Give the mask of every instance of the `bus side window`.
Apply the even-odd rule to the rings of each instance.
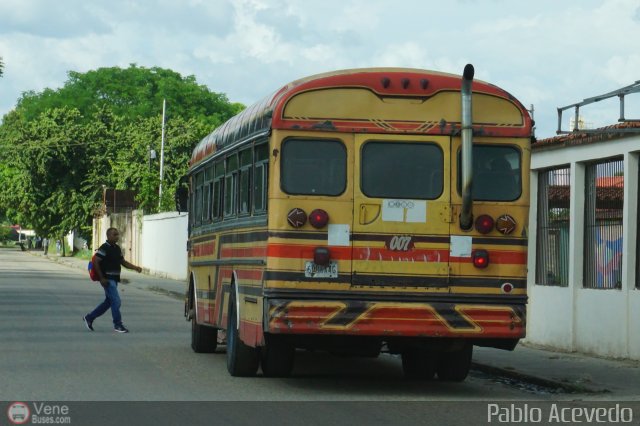
[[[214,179],[212,187],[212,217],[214,221],[222,219],[223,214],[222,210],[223,198],[223,186],[225,171],[224,165],[224,161],[217,161],[214,166]]]
[[[194,223],[196,226],[201,224],[202,220],[203,202],[203,192],[204,174],[203,170],[196,175],[195,207],[195,221]]]
[[[250,200],[251,202],[251,172],[253,161],[252,149],[248,149],[240,152],[240,162],[239,185],[239,192],[238,196],[239,204],[239,215],[248,215],[251,211]]]
[[[225,186],[224,193],[224,218],[235,216],[237,214],[238,174],[239,170],[238,157],[237,153],[233,153],[228,156],[226,160]]]
[[[268,188],[267,184],[268,174],[268,144],[263,144],[255,147],[255,164],[253,184],[253,204],[254,214],[262,214],[266,212],[267,208],[267,196]]]
[[[210,222],[212,218],[211,211],[211,198],[212,192],[213,170],[213,164],[209,164],[205,170],[205,174],[203,192],[203,212],[202,222],[206,223]]]

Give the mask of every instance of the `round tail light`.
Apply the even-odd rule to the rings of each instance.
[[[487,250],[481,249],[477,249],[479,250],[474,250],[472,253],[472,257],[473,263],[476,268],[484,269],[485,268],[489,265],[489,254]]]
[[[493,230],[494,226],[494,221],[492,217],[488,215],[480,215],[475,222],[475,227],[478,232],[482,234],[487,234]]]
[[[513,286],[511,283],[507,282],[502,284],[501,289],[503,293],[511,293],[512,289],[513,291]]]
[[[327,212],[321,209],[313,210],[309,216],[309,221],[311,225],[315,228],[320,229],[326,226],[329,220],[329,217]]]

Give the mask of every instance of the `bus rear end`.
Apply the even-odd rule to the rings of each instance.
[[[383,96],[370,88],[325,88],[300,92],[283,106],[282,118],[305,121],[305,117],[328,118],[315,128],[273,129],[272,138],[268,254],[264,288],[264,330],[266,339],[284,345],[374,356],[383,350],[402,355],[405,375],[430,379],[436,374],[443,380],[464,380],[469,369],[473,344],[512,350],[525,334],[526,266],[530,119],[519,103],[474,89],[473,129],[488,124],[502,130],[473,137],[471,164],[473,187],[464,189],[464,139],[460,90],[443,90],[424,98]],[[354,116],[378,127],[357,129]],[[464,204],[465,189],[471,189],[471,207]],[[404,82],[408,76],[391,74],[390,79]],[[460,222],[465,214],[472,220],[467,225]]]

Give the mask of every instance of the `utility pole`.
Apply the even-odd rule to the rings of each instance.
[[[158,209],[160,210],[162,195],[163,173],[164,154],[165,132],[165,119],[166,103],[166,99],[163,99],[162,122],[161,145],[160,168],[160,175],[159,196]]]

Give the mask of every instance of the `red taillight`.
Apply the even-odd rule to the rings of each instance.
[[[480,269],[486,268],[489,264],[489,254],[487,250],[479,249],[478,250],[474,250],[472,253],[472,257],[473,263],[476,268],[482,268]]]
[[[476,219],[475,223],[475,227],[478,232],[482,234],[487,234],[492,231],[494,225],[494,221],[492,217],[488,215],[481,215]]]
[[[324,266],[329,265],[330,261],[330,253],[327,247],[317,247],[314,251],[314,263],[318,265]]]
[[[501,289],[503,293],[509,293],[513,290],[513,286],[512,284],[507,282],[502,284]]]
[[[303,209],[295,208],[288,213],[287,218],[288,223],[294,228],[298,228],[302,226],[306,223],[307,216]]]
[[[327,212],[321,209],[313,210],[309,216],[309,221],[314,228],[320,229],[326,226],[329,220],[329,217]]]

